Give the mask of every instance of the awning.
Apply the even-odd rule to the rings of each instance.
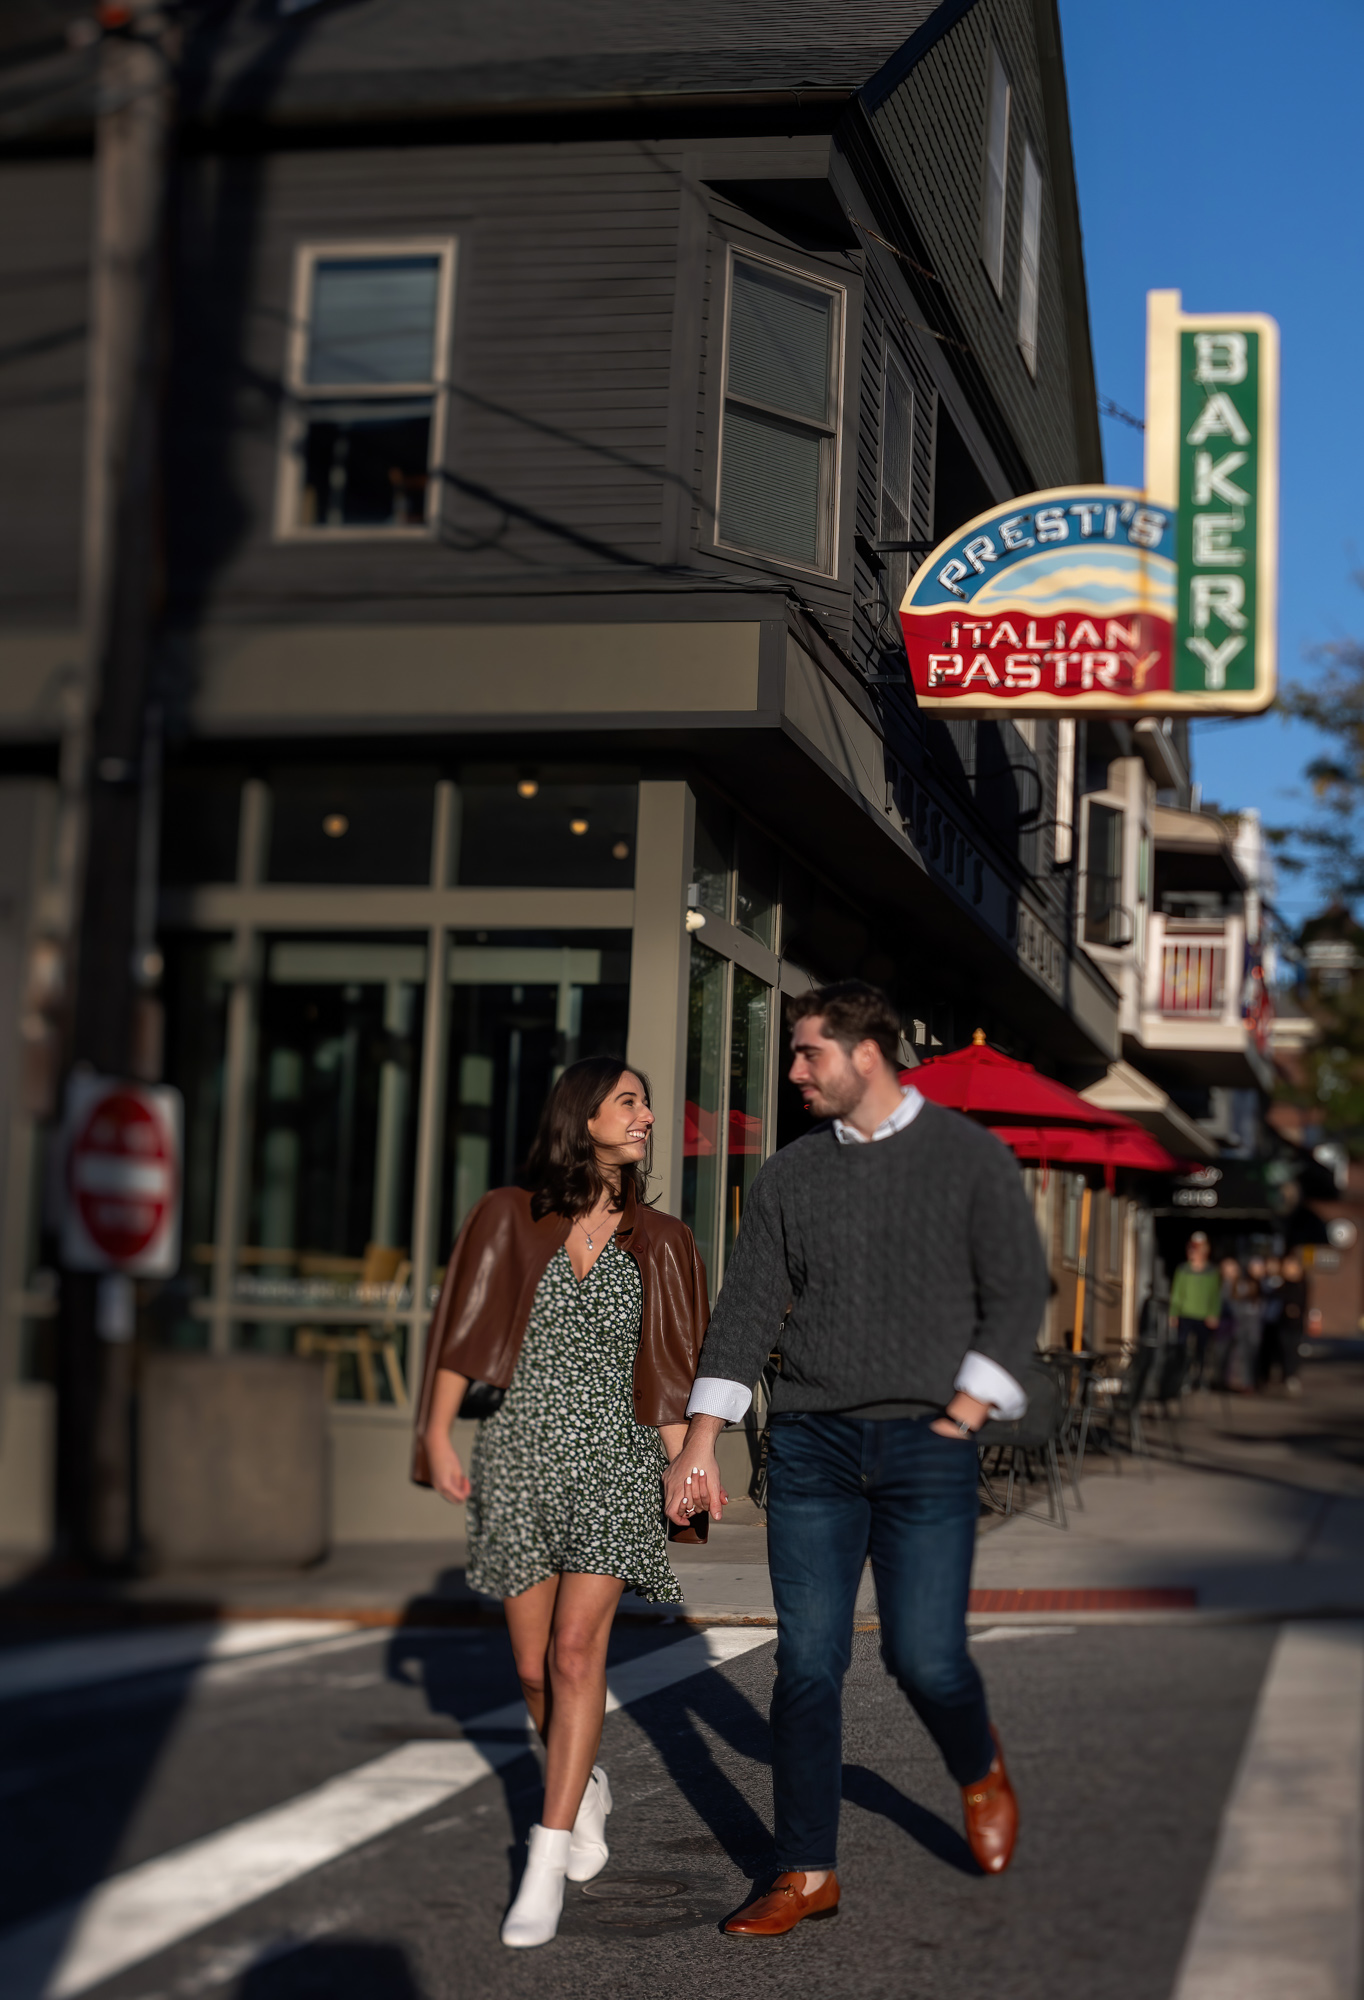
[[[1085,1100],[1103,1111],[1122,1114],[1136,1121],[1161,1145],[1180,1158],[1216,1160],[1220,1149],[1171,1099],[1161,1087],[1128,1063],[1118,1060],[1110,1065],[1105,1076],[1079,1093]]]

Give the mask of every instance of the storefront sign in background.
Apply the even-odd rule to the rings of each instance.
[[[979,713],[1014,705],[1021,711],[1168,708],[1176,598],[1176,527],[1173,510],[1149,506],[1141,492],[1117,487],[1087,486],[1046,490],[990,509],[941,545],[912,579],[900,612],[914,684],[921,706]]]
[[[1038,491],[990,508],[939,545],[913,576],[900,608],[911,677],[921,707],[962,713],[1236,713],[1264,709],[1274,697],[1276,664],[1278,341],[1276,324],[1263,315],[1184,315],[1177,292],[1149,294],[1145,490],[1096,485]]]
[[[1254,711],[1273,699],[1276,677],[1278,334],[1276,323],[1262,315],[1185,315],[1177,291],[1148,294],[1146,485],[1152,500],[1177,510],[1178,609],[1174,648],[1173,707],[1193,711]]]

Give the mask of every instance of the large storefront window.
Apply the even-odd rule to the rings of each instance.
[[[455,878],[461,886],[611,887],[629,888],[634,882],[637,805],[637,785],[610,781],[605,773],[588,769],[472,766],[459,772]]]
[[[766,1154],[773,991],[762,980],[692,939],[690,967],[682,1215],[698,1241],[714,1297],[722,1275],[724,1259],[737,1238],[748,1192]]]
[[[698,800],[693,855],[693,885],[699,906],[731,922],[770,950],[777,950],[778,880],[777,852],[772,843],[749,822],[737,818],[728,806],[712,794],[705,794]]]
[[[725,1207],[725,1243],[727,1256],[737,1238],[748,1192],[765,1156],[765,1115],[768,1079],[769,1024],[772,1006],[772,991],[756,977],[736,966],[732,976],[732,990]]]
[[[273,881],[303,884],[418,884],[429,880],[432,864],[433,812],[437,771],[418,767],[376,766],[351,767],[279,767],[272,773],[268,878]]]
[[[245,1241],[238,1253],[238,1338],[244,1346],[321,1353],[340,1397],[400,1401],[406,1328],[392,1316],[410,1277],[411,1207],[426,951],[420,938],[353,939],[284,938],[267,942],[262,986]],[[307,1307],[339,1309],[347,1318],[307,1324]],[[371,1324],[364,1315],[376,1306],[384,1309]]]
[[[693,939],[690,962],[686,1070],[682,1218],[692,1231],[709,1275],[712,1297],[718,1288],[719,1262],[717,1251],[720,1175],[723,1159],[720,1132],[725,1030],[725,992],[729,969],[726,961]]]
[[[529,1149],[547,1093],[567,1065],[589,1054],[625,1055],[629,995],[630,933],[457,933],[449,952],[450,1007],[443,1164],[437,1254],[442,1263],[465,1216],[485,1192],[514,1181]]]

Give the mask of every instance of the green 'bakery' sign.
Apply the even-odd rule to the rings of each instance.
[[[1278,353],[1277,326],[1263,315],[1185,315],[1175,291],[1148,295],[1147,497],[1175,509],[1177,590],[1171,664],[1172,708],[1210,713],[1264,708],[1273,698],[1276,675],[1277,453]]]

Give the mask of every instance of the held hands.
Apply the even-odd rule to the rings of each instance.
[[[715,1419],[701,1418],[695,1420],[681,1449],[673,1459],[664,1477],[664,1510],[668,1519],[684,1527],[694,1513],[707,1512],[714,1521],[720,1521],[729,1497],[723,1488],[714,1454],[714,1437],[722,1426]]]

